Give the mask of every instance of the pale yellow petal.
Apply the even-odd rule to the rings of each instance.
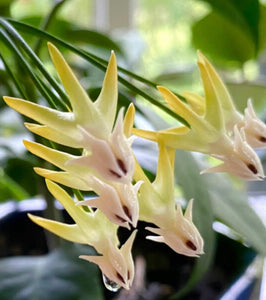
[[[113,126],[115,118],[117,108],[118,92],[117,71],[117,67],[116,58],[114,52],[112,51],[108,66],[106,72],[104,80],[100,94],[95,102],[95,105],[102,114],[103,121],[107,124],[107,128],[111,130]]]
[[[202,115],[205,113],[205,101],[204,97],[202,97],[198,95],[191,92],[189,92],[185,91],[187,92],[182,92],[182,94],[185,98],[191,107],[197,114]]]
[[[81,148],[80,143],[77,138],[77,135],[72,135],[70,136],[56,130],[55,129],[48,126],[35,124],[29,123],[24,123],[25,127],[30,131],[38,135],[48,139],[62,145],[68,146],[74,148]]]
[[[47,187],[50,192],[54,197],[56,199],[60,202],[83,232],[83,233],[86,237],[86,240],[91,242],[89,243],[92,244],[95,239],[99,239],[95,236],[97,231],[95,227],[94,218],[92,213],[88,213],[83,210],[82,207],[75,205],[75,204],[74,200],[70,197],[68,193],[58,185],[51,181],[47,179],[46,178],[46,183]]]
[[[199,54],[198,64],[204,88],[206,104],[205,115],[205,120],[209,123],[215,128],[219,131],[221,131],[225,130],[224,118],[219,95],[211,76],[208,71],[204,62],[203,60],[202,62],[202,58]]]
[[[131,103],[128,108],[125,115],[123,125],[124,129],[124,133],[127,138],[129,138],[131,136],[134,123],[135,113],[135,108],[133,103]]]
[[[136,128],[133,128],[132,131],[132,133],[140,137],[153,141],[157,142],[158,138],[158,132],[145,130],[140,129]]]
[[[41,144],[29,141],[24,140],[23,142],[28,151],[29,151],[37,156],[41,157],[41,158],[50,162],[56,166],[64,170],[66,169],[65,166],[66,162],[74,159],[78,157],[50,148],[45,146]]]
[[[220,77],[214,68],[204,55],[199,51],[198,52],[198,56],[202,63],[204,63],[206,68],[208,69],[209,74],[212,79],[216,92],[219,98],[220,103],[225,113],[230,115],[235,109],[235,107],[231,97],[225,85]]]
[[[164,144],[160,142],[159,147],[159,153],[157,171],[155,180],[153,183],[154,188],[160,196],[160,199],[169,210],[169,214],[173,213],[175,208],[174,197],[174,173],[173,164],[175,152],[173,149],[167,150]]]
[[[74,126],[73,115],[72,113],[63,112],[39,105],[25,100],[9,97],[3,97],[3,98],[7,105],[8,105],[15,110],[24,115],[42,124],[47,125],[52,128],[53,128],[62,133],[67,132],[70,136],[74,135],[76,139],[80,136],[78,131],[76,127]]]
[[[59,75],[63,85],[69,97],[75,117],[77,123],[88,128],[92,128],[104,137],[106,136],[106,129],[102,120],[102,116],[91,100],[88,95],[79,82],[69,66],[65,60],[62,55],[56,47],[50,43],[48,45],[49,51],[55,67]]]
[[[89,191],[90,189],[88,185],[85,181],[78,177],[68,172],[60,172],[36,167],[34,170],[37,174],[48,179],[71,188],[80,190]]]
[[[216,132],[212,132],[210,127],[208,123],[205,122],[203,118],[193,111],[187,104],[183,102],[174,94],[171,91],[164,87],[159,86],[158,89],[161,93],[165,99],[175,112],[187,121],[190,125],[193,128],[203,137],[207,139],[212,138],[210,139],[216,138]]]
[[[86,238],[83,233],[76,224],[66,224],[59,222],[32,215],[33,214],[28,214],[28,216],[33,222],[42,227],[61,237],[62,238],[72,242],[84,244],[88,244]]]

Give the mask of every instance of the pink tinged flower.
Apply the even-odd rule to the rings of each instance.
[[[201,254],[204,254],[203,249],[203,240],[192,220],[192,208],[193,202],[191,199],[183,216],[181,207],[179,203],[177,203],[176,208],[176,217],[171,227],[168,226],[160,228],[147,227],[147,229],[153,233],[157,234],[159,236],[148,236],[146,238],[157,242],[161,242],[167,244],[171,248],[178,253],[188,256],[197,257]]]
[[[253,107],[251,99],[249,99],[247,108],[245,110],[245,117],[244,122],[239,126],[243,125],[244,131],[245,132],[246,140],[251,147],[254,148],[265,148],[266,146],[266,124],[259,119],[256,115],[254,110]]]
[[[156,225],[158,227],[147,227],[148,230],[158,235],[159,236],[148,236],[147,238],[154,241],[161,242],[166,244],[178,253],[189,256],[197,256],[203,253],[203,241],[199,232],[193,223],[192,218],[192,201],[189,202],[187,209],[184,215],[183,215],[180,204],[175,204],[174,191],[174,155],[175,153],[173,149],[166,149],[164,145],[160,142],[159,147],[159,157],[156,177],[153,183],[149,181],[139,164],[136,161],[136,168],[134,176],[134,180],[141,180],[144,182],[139,191],[139,195],[140,215],[139,219]]]
[[[89,150],[84,152],[84,155],[79,158],[68,161],[68,164],[79,165],[86,166],[97,171],[98,174],[103,178],[107,180],[113,180],[126,183],[131,182],[134,170],[134,158],[131,149],[131,140],[126,138],[123,131],[123,107],[119,112],[116,124],[110,137],[110,141],[99,139],[92,135],[82,127],[78,126],[80,131],[83,136],[84,145],[81,145],[87,150],[86,145],[90,145]]]
[[[99,256],[89,256],[81,255],[80,257],[90,261],[98,265],[105,276],[122,287],[129,289],[132,284],[134,276],[134,266],[131,251],[132,246],[136,233],[136,229],[131,235],[124,245],[120,249],[117,234],[118,226],[111,222],[98,210],[94,213],[89,213],[83,210],[81,206],[77,206],[71,197],[61,188],[56,184],[49,180],[47,180],[47,187],[52,194],[64,207],[76,223],[74,224],[67,224],[35,216],[29,214],[30,219],[37,224],[59,236],[67,240],[78,243],[91,245],[99,254]]]
[[[63,145],[76,148],[84,148],[87,158],[80,161],[85,160],[88,166],[95,169],[100,175],[108,180],[123,181],[131,180],[132,175],[134,171],[134,159],[131,150],[131,141],[126,138],[123,133],[123,110],[120,111],[116,124],[114,124],[117,106],[118,91],[117,88],[117,68],[115,55],[112,53],[107,69],[101,92],[95,103],[91,100],[58,50],[53,45],[49,43],[49,50],[54,64],[71,103],[71,112],[63,112],[23,100],[9,97],[4,97],[4,99],[9,106],[40,123],[40,124],[25,123],[26,127],[31,131],[46,138]],[[101,160],[99,157],[99,151],[101,151]]]
[[[127,184],[117,184],[113,186],[98,181],[96,185],[99,185],[93,189],[99,194],[99,197],[77,202],[77,205],[82,205],[97,208],[101,210],[108,218],[112,222],[120,226],[130,229],[129,223],[136,228],[139,214],[139,208],[137,196],[137,192],[140,186],[141,182],[139,182],[133,186],[131,183]]]
[[[223,161],[223,163],[219,165],[205,170],[200,173],[224,172],[227,172],[242,178],[246,180],[261,180],[265,177],[261,163],[259,158],[249,144],[247,143],[244,128],[238,129],[236,124],[234,128],[233,142],[234,152],[222,155],[212,155],[215,157]]]
[[[129,223],[136,227],[138,218],[139,208],[137,197],[137,193],[141,182],[137,182],[134,186],[130,182],[126,183],[110,182],[100,180],[90,169],[83,165],[68,164],[68,160],[74,160],[76,157],[67,153],[55,150],[34,142],[24,141],[25,146],[29,151],[38,156],[53,164],[66,172],[60,172],[37,168],[34,170],[41,176],[73,188],[86,191],[94,191],[99,197],[92,200],[87,200],[82,204],[101,209],[100,210],[106,215],[109,220],[120,226],[129,227]]]
[[[134,263],[132,257],[131,251],[133,242],[137,231],[135,230],[131,235],[123,246],[119,249],[112,244],[108,238],[106,241],[105,246],[102,251],[103,256],[93,256],[81,255],[80,258],[87,260],[98,265],[102,272],[107,278],[107,279],[116,283],[126,289],[130,289],[134,278]]]
[[[205,98],[203,98],[191,93],[184,93],[188,103],[185,103],[165,87],[157,87],[172,110],[186,120],[189,124],[190,128],[182,126],[154,132],[140,129],[134,129],[131,131],[135,134],[153,141],[162,141],[169,147],[208,154],[222,160],[222,164],[206,171],[219,172],[228,172],[246,180],[261,180],[264,176],[261,163],[256,153],[248,144],[252,137],[256,135],[253,128],[264,128],[264,124],[258,121],[251,112],[251,104],[246,112],[246,118],[249,122],[241,133],[242,137],[240,139],[238,133],[234,128],[236,124],[240,128],[247,124],[242,115],[236,110],[229,94],[224,84],[212,66],[200,52],[198,62],[205,93]],[[249,127],[252,133],[247,132]]]

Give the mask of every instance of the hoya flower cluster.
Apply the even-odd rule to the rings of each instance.
[[[59,200],[75,221],[76,225],[68,225],[32,216],[29,217],[39,225],[70,241],[89,244],[95,248],[100,256],[81,256],[81,257],[97,264],[107,279],[127,289],[131,286],[134,275],[134,267],[131,252],[131,248],[136,231],[132,233],[127,242],[120,249],[117,234],[118,227],[122,226],[130,229],[130,225],[136,227],[139,214],[139,208],[137,194],[141,182],[132,184],[134,169],[134,157],[131,148],[132,139],[128,138],[124,135],[123,109],[120,110],[115,123],[118,96],[117,85],[117,68],[115,55],[112,53],[100,94],[94,103],[81,85],[57,48],[49,43],[49,51],[56,69],[71,103],[71,108],[68,112],[64,112],[38,105],[28,101],[7,97],[3,98],[7,104],[19,112],[37,121],[39,124],[26,123],[26,127],[31,131],[56,143],[81,150],[81,155],[74,155],[47,147],[41,144],[29,141],[23,141],[29,151],[51,163],[62,170],[58,171],[36,168],[36,172],[47,179],[47,187],[55,198]],[[94,191],[99,197],[75,203],[65,191],[53,182],[84,191]],[[96,211],[86,212],[82,206],[96,207]],[[129,108],[128,115],[133,109]]]
[[[208,154],[222,161],[222,164],[206,170],[202,172],[226,172],[247,180],[260,180],[264,178],[263,169],[259,158],[253,148],[259,148],[266,147],[266,126],[262,121],[258,119],[254,111],[251,100],[248,100],[248,107],[246,108],[244,116],[237,111],[231,98],[226,88],[218,74],[208,60],[199,52],[198,55],[198,64],[200,71],[205,93],[205,98],[189,92],[184,92],[183,95],[187,101],[186,104],[167,88],[159,86],[158,88],[172,110],[182,117],[190,124],[190,128],[181,126],[164,130],[158,132],[154,132],[138,129],[132,130],[135,134],[154,141],[163,140],[165,144],[173,148],[199,152]]]
[[[176,148],[209,154],[223,161],[222,165],[209,169],[204,172],[228,172],[249,180],[256,180],[264,177],[260,161],[253,148],[264,147],[266,143],[266,125],[256,117],[250,100],[244,116],[237,111],[224,85],[216,72],[204,56],[199,53],[199,65],[205,92],[205,98],[189,93],[184,93],[187,103],[182,101],[167,89],[163,87],[158,88],[173,111],[184,118],[190,125],[154,132],[133,128],[135,111],[132,103],[124,116],[124,109],[119,110],[116,118],[118,93],[117,86],[117,68],[115,56],[112,52],[101,91],[96,101],[92,101],[80,84],[58,49],[49,43],[49,51],[54,64],[71,104],[69,111],[63,112],[20,99],[8,97],[4,97],[5,102],[20,113],[39,123],[25,123],[26,127],[32,132],[56,143],[80,150],[80,156],[50,148],[36,142],[24,141],[26,148],[31,152],[56,166],[60,171],[35,168],[36,173],[46,178],[46,183],[50,192],[65,208],[76,224],[70,225],[31,215],[28,216],[37,224],[67,240],[93,246],[99,255],[92,256],[80,255],[80,257],[98,265],[107,280],[127,289],[131,287],[134,276],[134,266],[131,251],[136,232],[134,229],[127,241],[121,247],[117,235],[118,226],[129,228],[137,226],[138,219],[156,225],[145,228],[156,235],[146,237],[153,241],[165,243],[178,253],[188,256],[198,256],[203,254],[203,240],[192,219],[193,199],[189,202],[186,210],[183,214],[180,204],[175,202],[174,193],[174,160]],[[158,143],[159,153],[156,179],[151,183],[135,158],[131,147],[133,140],[131,132]],[[83,191],[93,191],[97,197],[76,201],[62,188],[57,183]],[[83,206],[90,207],[88,212]]]

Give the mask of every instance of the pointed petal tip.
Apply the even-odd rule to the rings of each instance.
[[[50,55],[52,56],[52,53],[60,52],[59,51],[57,48],[53,43],[49,42],[47,44]]]
[[[116,62],[116,58],[115,51],[113,50],[111,50],[110,62],[111,60],[115,62]]]

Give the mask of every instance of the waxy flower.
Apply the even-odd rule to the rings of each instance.
[[[174,157],[175,153],[173,149],[166,149],[164,145],[160,143],[159,146],[159,157],[156,177],[153,183],[151,183],[137,162],[136,163],[134,178],[136,180],[141,180],[144,182],[139,189],[139,196],[140,214],[139,219],[156,225],[158,227],[147,227],[148,230],[158,235],[159,236],[148,236],[147,238],[154,241],[161,242],[166,244],[178,253],[188,256],[198,256],[203,253],[203,240],[192,220],[192,199],[188,205],[185,214],[183,215],[180,203],[175,203],[174,194]]]
[[[255,130],[250,128],[251,132],[248,137],[247,131],[249,126],[241,115],[235,108],[229,94],[220,78],[214,69],[203,55],[199,53],[198,63],[203,83],[205,94],[205,98],[200,97],[191,93],[184,93],[188,103],[185,103],[174,94],[166,88],[159,86],[159,90],[173,111],[185,119],[189,123],[190,128],[182,126],[154,132],[138,129],[133,129],[133,133],[142,137],[155,141],[162,140],[167,146],[179,149],[204,153],[220,159],[223,164],[205,171],[227,172],[235,175],[247,180],[261,180],[264,176],[261,163],[257,155],[248,143],[251,139],[250,136],[254,136]],[[259,123],[253,114],[249,123],[253,122]],[[246,119],[252,114],[246,111]],[[263,127],[262,121],[259,126]]]
[[[51,57],[64,87],[69,97],[72,111],[64,112],[46,107],[24,100],[7,97],[3,98],[9,106],[40,123],[40,124],[25,123],[26,127],[34,133],[60,144],[74,148],[82,148],[82,155],[71,155],[67,153],[51,149],[40,144],[25,141],[26,148],[33,153],[45,159],[66,172],[54,173],[48,170],[44,170],[41,175],[73,188],[77,188],[86,191],[94,191],[99,197],[81,203],[100,209],[110,220],[118,225],[129,228],[130,223],[136,228],[139,210],[137,198],[137,191],[141,183],[131,184],[134,170],[134,157],[131,149],[132,139],[123,133],[130,130],[123,122],[123,107],[119,112],[115,123],[118,93],[117,88],[117,68],[115,55],[112,53],[106,72],[101,92],[96,101],[92,101],[80,84],[61,54],[52,44],[48,44]],[[134,113],[134,109],[130,105],[127,115]]]
[[[261,121],[256,115],[253,108],[252,104],[251,99],[249,99],[247,108],[245,110],[245,117],[244,122],[240,122],[240,126],[242,126],[244,130],[246,139],[249,145],[253,148],[266,148],[266,124]]]
[[[76,156],[67,153],[52,149],[43,145],[34,142],[24,141],[24,145],[29,151],[38,156],[53,164],[66,172],[59,172],[37,168],[34,169],[38,174],[52,180],[70,187],[84,191],[94,191],[99,197],[81,202],[78,204],[99,208],[104,213],[105,213],[108,219],[118,225],[129,228],[129,223],[136,227],[139,213],[139,207],[137,197],[137,192],[141,183],[142,182],[137,182],[134,187],[131,182],[125,183],[104,181],[94,176],[90,169],[85,166],[72,164],[67,162],[77,159]]]
[[[118,91],[117,90],[117,68],[115,55],[112,53],[106,73],[101,92],[96,101],[93,102],[81,85],[59,51],[50,42],[48,45],[51,57],[64,87],[69,97],[72,111],[64,112],[46,107],[24,100],[8,97],[4,97],[5,102],[11,107],[24,115],[33,119],[42,125],[26,124],[27,128],[33,132],[44,137],[60,144],[75,148],[83,148],[85,155],[69,163],[78,164],[84,164],[98,172],[98,175],[108,180],[121,181],[119,182],[131,181],[134,170],[134,159],[131,150],[131,141],[125,138],[123,131],[123,110],[119,112],[116,124],[114,124],[117,106]]]
[[[82,244],[87,244],[95,248],[99,255],[93,256],[81,255],[80,258],[90,261],[98,265],[102,272],[109,280],[126,289],[131,287],[134,276],[134,265],[131,253],[132,246],[136,233],[136,229],[131,235],[122,247],[119,249],[119,242],[117,236],[117,232],[118,226],[109,221],[100,210],[96,210],[96,212],[86,212],[81,206],[77,206],[73,200],[61,187],[49,180],[46,180],[47,186],[52,195],[61,203],[75,222],[75,224],[66,224],[36,216],[29,214],[30,219],[37,224],[59,236],[69,241]]]

